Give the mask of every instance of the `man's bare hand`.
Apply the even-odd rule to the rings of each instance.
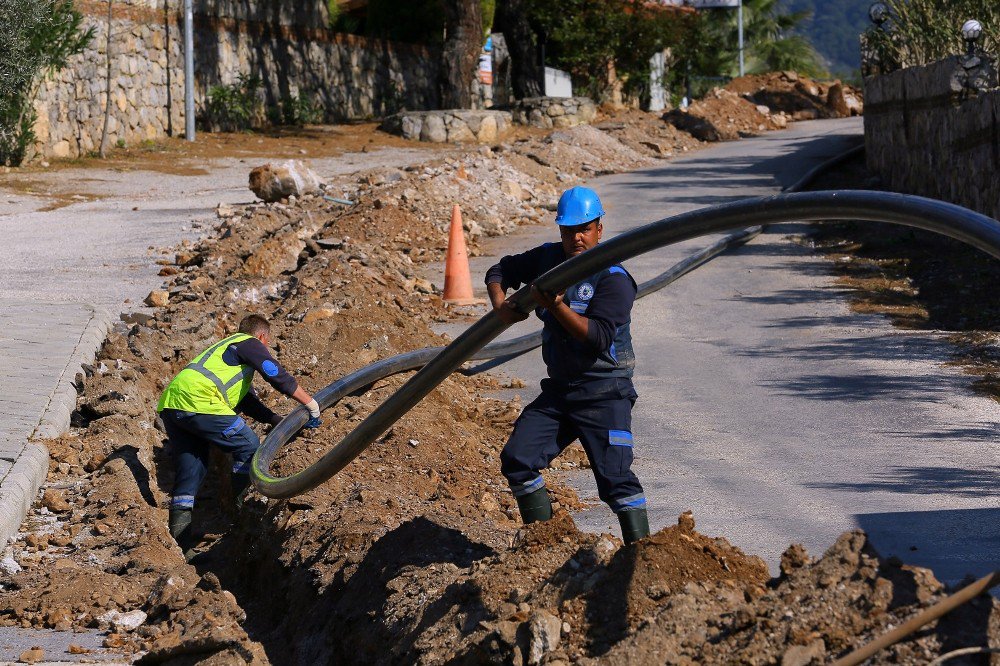
[[[537,304],[544,309],[551,310],[555,309],[562,300],[565,292],[561,292],[553,296],[537,288],[537,286],[533,284],[531,286],[531,294]]]
[[[500,320],[505,324],[510,325],[522,321],[528,317],[528,313],[521,312],[514,307],[510,301],[504,300],[499,306],[494,308]]]

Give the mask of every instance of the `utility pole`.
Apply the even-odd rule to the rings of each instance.
[[[194,57],[193,34],[193,0],[184,0],[184,23],[185,53],[185,125],[186,139],[191,142],[195,141],[195,115],[194,92]]]
[[[745,75],[744,38],[744,27],[743,4],[743,0],[739,0],[738,9],[738,33],[739,65],[739,74],[741,77]]]

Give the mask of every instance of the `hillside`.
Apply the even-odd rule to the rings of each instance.
[[[850,73],[860,68],[859,36],[869,25],[867,13],[871,0],[840,0],[833,2],[818,0],[783,0],[783,6],[794,11],[808,10],[812,12],[812,17],[805,22],[802,31],[810,40],[824,59],[831,73],[838,74]]]

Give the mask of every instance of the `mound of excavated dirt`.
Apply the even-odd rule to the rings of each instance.
[[[687,110],[675,109],[664,114],[663,118],[678,129],[689,133],[698,139],[709,142],[737,140],[742,137],[758,135],[766,131],[784,128],[787,124],[787,119],[782,115],[771,115],[767,108],[759,106],[735,93],[725,89],[715,88],[702,99],[691,104]]]
[[[837,81],[830,83],[818,82],[791,71],[738,77],[726,85],[724,89],[742,96],[757,105],[765,106],[774,114],[782,113],[794,121],[862,115],[863,111],[862,93],[857,89]]]
[[[768,130],[785,128],[789,122],[795,121],[854,116],[864,113],[861,91],[837,81],[831,84],[821,83],[793,72],[776,72],[767,74],[746,76],[734,79],[723,88],[715,88],[702,99],[696,101],[686,110],[674,109],[662,116],[670,124],[702,141],[727,141],[758,134]]]
[[[164,261],[168,304],[151,316],[133,316],[110,335],[93,366],[76,378],[80,395],[72,432],[50,444],[52,456],[43,501],[33,511],[0,572],[0,625],[109,628],[108,645],[147,652],[142,663],[469,663],[552,664],[591,660],[637,663],[811,663],[857,646],[941,595],[930,573],[878,560],[860,533],[846,535],[817,563],[794,547],[785,555],[782,579],[769,581],[764,563],[725,542],[696,533],[691,515],[637,545],[623,549],[615,537],[579,533],[565,509],[580,505],[553,469],[544,474],[559,503],[556,520],[522,528],[499,468],[499,453],[521,405],[482,396],[499,385],[491,376],[452,376],[337,476],[304,496],[273,502],[253,494],[238,516],[230,514],[225,460],[217,455],[196,511],[195,534],[203,535],[198,561],[188,566],[166,531],[166,507],[173,471],[153,409],[159,393],[188,359],[253,311],[271,318],[277,358],[312,391],[376,359],[442,342],[429,325],[452,316],[430,284],[419,278],[421,265],[442,260],[451,205],[462,202],[471,233],[503,233],[519,223],[546,215],[558,190],[589,173],[650,163],[651,157],[615,138],[635,136],[633,129],[581,127],[401,170],[373,171],[332,183],[326,191],[358,201],[350,207],[311,196],[229,212],[211,236]],[[282,450],[274,467],[282,473],[303,468],[362,420],[406,378],[393,377],[325,411],[323,427],[302,434]],[[1000,637],[994,602],[987,597],[885,655],[899,664],[924,663],[941,649]],[[283,413],[293,406],[258,382],[262,398]]]

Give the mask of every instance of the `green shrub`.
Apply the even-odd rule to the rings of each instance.
[[[44,77],[65,67],[69,58],[82,52],[95,34],[94,28],[82,30],[83,15],[74,9],[72,0],[1,0],[0,5],[0,163],[7,165],[21,165],[36,137],[32,129],[37,118],[33,103]]]
[[[298,126],[321,123],[324,119],[324,108],[311,94],[303,93],[302,95],[288,94],[282,97],[280,104],[276,107],[272,107],[269,112],[269,121],[274,125],[285,125]]]
[[[206,110],[206,124],[211,131],[247,131],[261,126],[263,120],[262,81],[258,76],[241,74],[234,84],[213,86],[209,89]]]
[[[963,22],[975,18],[983,24],[983,34],[978,47],[996,56],[1000,47],[1000,4],[993,0],[886,0],[892,18],[880,29],[870,29],[864,37],[875,61],[884,69],[923,65],[966,52],[967,47],[961,36]]]

